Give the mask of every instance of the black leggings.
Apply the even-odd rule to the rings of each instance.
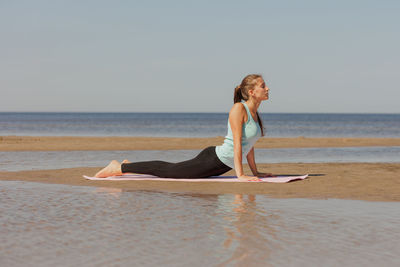
[[[215,145],[204,149],[193,159],[177,163],[173,163],[162,161],[151,161],[121,164],[122,173],[129,173],[148,174],[160,177],[171,178],[202,178],[220,175],[232,169],[223,163],[222,163],[217,156],[215,150]]]

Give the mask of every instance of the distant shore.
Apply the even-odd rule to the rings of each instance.
[[[208,146],[219,145],[223,143],[223,137],[197,138],[154,137],[78,137],[68,136],[62,137],[48,136],[0,136],[0,151],[82,151],[87,150],[91,151],[106,150],[172,150],[201,149]],[[378,146],[400,146],[400,138],[307,138],[303,137],[291,138],[272,138],[266,137],[259,140],[254,147],[259,148],[302,148],[325,147],[355,147]]]
[[[181,182],[147,181],[91,181],[84,179],[81,175],[94,175],[102,166],[96,168],[88,167],[47,170],[40,170],[9,172],[4,171],[0,172],[0,180],[14,180],[72,185],[114,188],[127,191],[144,190],[155,191],[180,192],[199,194],[265,194],[272,197],[285,198],[316,198],[320,199],[331,198],[351,199],[377,201],[400,201],[400,163],[279,163],[275,164],[257,164],[260,171],[289,175],[310,174],[308,179],[285,184],[257,183],[228,183],[206,182],[199,183]],[[2,136],[0,140],[0,151],[69,151],[78,150],[82,151],[117,150],[166,150],[201,149],[207,146],[222,144],[223,137],[207,138],[161,138],[139,137],[36,137]],[[318,147],[400,146],[400,138],[300,138],[262,138],[256,143],[256,148],[293,148]],[[245,164],[245,172],[251,174],[249,168]],[[230,171],[226,175],[234,175],[234,171]]]

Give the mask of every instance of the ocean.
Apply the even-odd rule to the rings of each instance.
[[[228,114],[224,113],[9,113],[1,112],[0,117],[0,135],[39,136],[141,136],[164,137],[210,137],[226,135]],[[297,137],[301,136],[308,137],[400,137],[400,114],[273,114],[261,114],[268,137]]]

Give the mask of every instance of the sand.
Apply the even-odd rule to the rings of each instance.
[[[159,150],[194,149],[201,149],[213,145],[220,145],[223,141],[223,137],[201,138],[177,138],[155,137],[41,137],[19,136],[0,136],[0,151],[78,151],[90,150],[88,151],[99,150]],[[311,138],[299,137],[297,138],[262,138],[256,143],[255,148],[301,148],[324,147],[349,147],[372,146],[400,146],[400,138]]]
[[[309,178],[303,181],[297,181],[285,184],[257,183],[225,183],[207,182],[201,183],[179,182],[149,181],[91,181],[84,179],[82,175],[93,175],[102,167],[94,168],[78,168],[9,172],[0,172],[0,180],[14,180],[49,183],[110,188],[126,191],[142,190],[200,194],[265,194],[272,197],[285,198],[312,198],[323,199],[330,198],[351,199],[375,201],[400,201],[400,163],[284,163],[279,164],[258,164],[258,170],[278,174],[293,175],[310,174]],[[219,145],[222,141],[222,137],[210,138],[172,138],[118,137],[22,137],[9,136],[0,138],[0,151],[40,151],[103,150],[136,150],[153,149],[157,150],[178,149],[200,149],[210,145]],[[374,146],[400,146],[400,138],[301,138],[263,138],[256,144],[256,148],[284,148],[319,147]],[[250,174],[249,168],[245,164],[245,172]],[[235,175],[232,170],[226,175]]]

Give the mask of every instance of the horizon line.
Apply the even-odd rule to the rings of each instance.
[[[122,114],[131,114],[133,113],[140,114],[183,114],[226,114],[230,112],[202,112],[194,111],[188,112],[166,111],[151,112],[141,111],[0,111],[0,113],[72,113],[85,113],[89,114],[92,113],[103,114],[107,113]],[[396,113],[390,112],[261,112],[261,114],[355,114],[359,115],[363,114],[368,115],[378,114],[387,115],[400,115],[400,112]]]

